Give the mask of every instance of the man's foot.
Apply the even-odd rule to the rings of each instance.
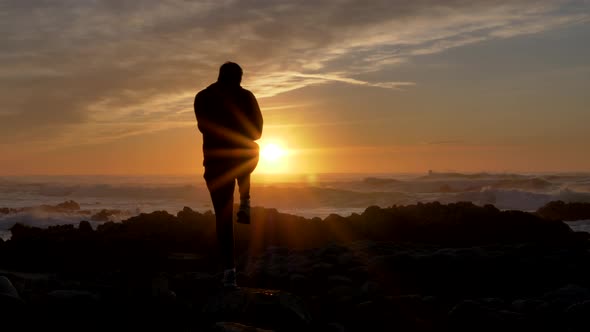
[[[246,224],[250,224],[251,219],[250,216],[250,201],[251,200],[247,199],[245,200],[241,200],[238,212],[237,213],[237,222],[239,223]]]
[[[236,275],[236,270],[237,269],[233,268],[231,269],[227,269],[224,271],[223,278],[223,287],[233,289],[237,288]]]

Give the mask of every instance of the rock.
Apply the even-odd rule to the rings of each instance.
[[[0,276],[0,317],[1,325],[0,330],[5,331],[22,331],[29,330],[27,325],[30,320],[29,318],[30,312],[24,302],[19,295],[16,289],[10,281],[9,279],[4,276]]]
[[[240,288],[235,290],[224,290],[212,296],[203,307],[202,312],[209,319],[215,322],[224,321],[231,321],[259,327],[284,331],[299,331],[307,329],[311,322],[311,317],[304,304],[298,297],[284,291],[248,288]]]
[[[310,269],[311,261],[306,256],[299,254],[290,254],[287,259],[287,272],[292,273],[306,274],[310,272],[311,268]]]
[[[80,205],[76,202],[72,200],[71,200],[60,203],[54,206],[50,205],[42,205],[39,207],[42,211],[53,212],[70,212],[79,211],[80,209]]]
[[[17,291],[9,279],[4,276],[0,276],[0,308],[7,308],[13,306],[19,306],[24,304]]]
[[[331,285],[350,285],[354,282],[349,278],[344,276],[338,275],[333,275],[328,277],[328,283]]]
[[[282,256],[284,256],[288,255],[289,251],[289,249],[285,247],[276,246],[272,246],[272,245],[267,248],[266,247],[266,252],[270,254],[274,254]]]
[[[309,279],[303,275],[299,274],[294,274],[290,276],[290,289],[291,289],[295,292],[300,292],[304,291],[309,287],[309,283],[310,283]]]
[[[355,265],[356,265],[356,260],[357,260],[353,253],[349,252],[344,252],[337,257],[337,262],[338,266],[343,267],[349,267]]]
[[[88,221],[84,220],[80,221],[80,222],[78,227],[79,231],[86,233],[90,233],[94,230],[93,229],[91,225]]]
[[[480,300],[482,304],[492,308],[501,308],[505,305],[504,301],[498,298],[484,298]]]
[[[165,276],[158,276],[151,279],[152,280],[151,294],[153,298],[157,298],[166,301],[173,301],[177,298],[175,292],[171,291],[169,287],[169,279]]]
[[[47,294],[48,298],[52,301],[63,302],[69,302],[84,303],[95,302],[99,300],[99,296],[96,294],[88,291],[80,290],[54,290]]]
[[[383,294],[383,290],[380,285],[376,282],[370,281],[366,281],[361,287],[361,296],[365,298],[369,298],[370,299]]]
[[[568,307],[565,311],[567,324],[570,326],[570,331],[587,331],[590,326],[590,299],[582,302],[574,304]]]
[[[347,303],[353,300],[353,298],[358,297],[359,293],[358,288],[355,288],[348,285],[342,284],[343,285],[338,285],[330,287],[326,294],[328,298],[331,298],[336,300],[339,302]]]
[[[177,217],[180,219],[187,221],[191,221],[198,220],[198,219],[200,215],[198,212],[196,212],[189,207],[184,206],[182,211],[177,212]]]
[[[76,202],[72,200],[70,200],[56,205],[55,207],[59,209],[74,211],[76,210],[80,210],[80,205]]]
[[[318,278],[327,277],[327,276],[331,270],[332,271],[334,267],[332,264],[321,262],[317,263],[312,266],[312,273],[314,276],[314,278]]]
[[[517,299],[519,300],[515,300],[511,303],[511,307],[513,311],[524,313],[531,313],[539,311],[539,309],[547,306],[547,303],[541,300],[537,299]]]
[[[348,251],[348,249],[347,248],[334,243],[331,243],[319,249],[318,250],[316,254],[324,259],[326,259],[335,258],[344,253]],[[343,218],[339,216],[338,216],[338,218]]]
[[[170,288],[180,296],[182,295],[193,298],[201,297],[205,294],[211,294],[219,284],[222,276],[220,275],[216,277],[207,273],[197,272],[191,272],[176,275],[170,279]]]
[[[498,310],[482,304],[476,301],[470,300],[463,300],[449,311],[449,321],[451,326],[451,330],[466,331],[489,331],[512,330],[519,330],[522,323],[522,315],[512,312],[504,310]]]
[[[590,203],[586,202],[570,202],[566,203],[562,201],[551,201],[542,207],[538,209],[536,213],[541,216],[545,218],[556,220],[566,220],[570,221],[590,219]]]
[[[348,315],[351,317],[342,317],[348,319],[353,326],[352,330],[357,331],[421,331],[427,329],[419,329],[416,325],[413,315],[406,315],[408,312],[402,312],[400,308],[396,307],[389,301],[385,299],[366,301],[358,304],[354,310]]]
[[[367,267],[362,265],[361,266],[357,266],[349,269],[346,274],[348,276],[354,281],[361,283],[366,280],[367,280],[368,274]]]
[[[590,300],[590,290],[581,286],[573,284],[569,284],[565,286],[549,292],[545,293],[540,299],[546,302],[555,310],[564,310],[569,306],[576,303],[582,302],[586,300]]]
[[[324,331],[335,332],[346,332],[347,330],[342,324],[335,322],[334,322],[327,324],[327,325],[325,329],[323,329]]]
[[[91,216],[91,220],[94,221],[110,221],[110,218],[109,218],[112,214],[107,210],[106,209],[102,209],[102,210],[98,212]]]
[[[272,332],[272,330],[270,330],[262,329],[241,324],[232,322],[219,322],[215,324],[215,327],[213,331],[220,332]]]

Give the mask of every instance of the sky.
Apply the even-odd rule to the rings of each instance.
[[[193,111],[193,95],[216,80],[219,66],[226,61],[238,62],[244,70],[243,86],[256,94],[266,123],[260,145],[276,144],[282,153],[261,160],[257,173],[423,173],[429,170],[468,172],[590,172],[590,1],[448,0],[335,0],[289,1],[272,0],[224,1],[143,0],[139,1],[99,0],[0,1],[0,175],[65,174],[202,174],[201,138]]]

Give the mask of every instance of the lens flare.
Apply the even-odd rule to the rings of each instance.
[[[282,147],[277,144],[273,143],[271,143],[265,146],[264,146],[261,152],[261,156],[266,160],[271,161],[275,161],[279,159],[283,156],[285,155],[285,151]]]

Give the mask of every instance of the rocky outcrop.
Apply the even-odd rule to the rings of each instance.
[[[0,208],[0,214],[20,213],[23,212],[40,211],[58,213],[81,213],[80,206],[78,203],[72,200],[70,200],[54,205],[48,205],[44,204],[39,206],[33,207],[8,208],[6,207]]]
[[[122,211],[117,209],[102,209],[102,210],[92,215],[90,219],[93,221],[111,221],[111,217],[122,213]]]
[[[249,288],[241,288],[233,290],[224,290],[211,296],[203,308],[203,312],[208,319],[215,321],[237,322],[252,326],[283,331],[303,331],[310,327],[311,322],[311,317],[302,300],[296,296],[285,291]]]
[[[580,220],[590,220],[590,203],[576,202],[566,203],[562,201],[552,201],[537,210],[536,214],[548,219],[557,220],[573,221]]]
[[[19,295],[16,289],[8,278],[4,276],[0,276],[0,308],[5,308],[19,305],[23,304],[22,300]]]
[[[402,331],[521,330],[549,331],[562,330],[581,331],[588,327],[588,312],[590,297],[590,256],[587,234],[573,232],[562,222],[548,220],[536,215],[462,203],[445,205],[433,203],[389,208],[369,207],[362,213],[345,217],[334,215],[324,219],[308,219],[281,213],[273,209],[253,208],[253,222],[250,226],[236,225],[236,246],[239,290],[221,290],[215,236],[215,215],[185,208],[175,216],[163,211],[140,215],[119,223],[107,222],[93,229],[89,222],[40,229],[17,224],[12,229],[13,238],[0,244],[0,268],[8,266],[20,270],[51,271],[56,273],[34,279],[32,273],[7,274],[30,311],[31,322],[41,322],[46,329],[69,323],[72,330],[88,328],[88,322],[93,321],[103,330],[112,330],[116,321],[126,320],[126,327],[176,331],[197,330],[253,331],[272,330],[360,331],[385,329]]]
[[[211,332],[274,332],[271,330],[262,329],[233,322],[217,322]]]

